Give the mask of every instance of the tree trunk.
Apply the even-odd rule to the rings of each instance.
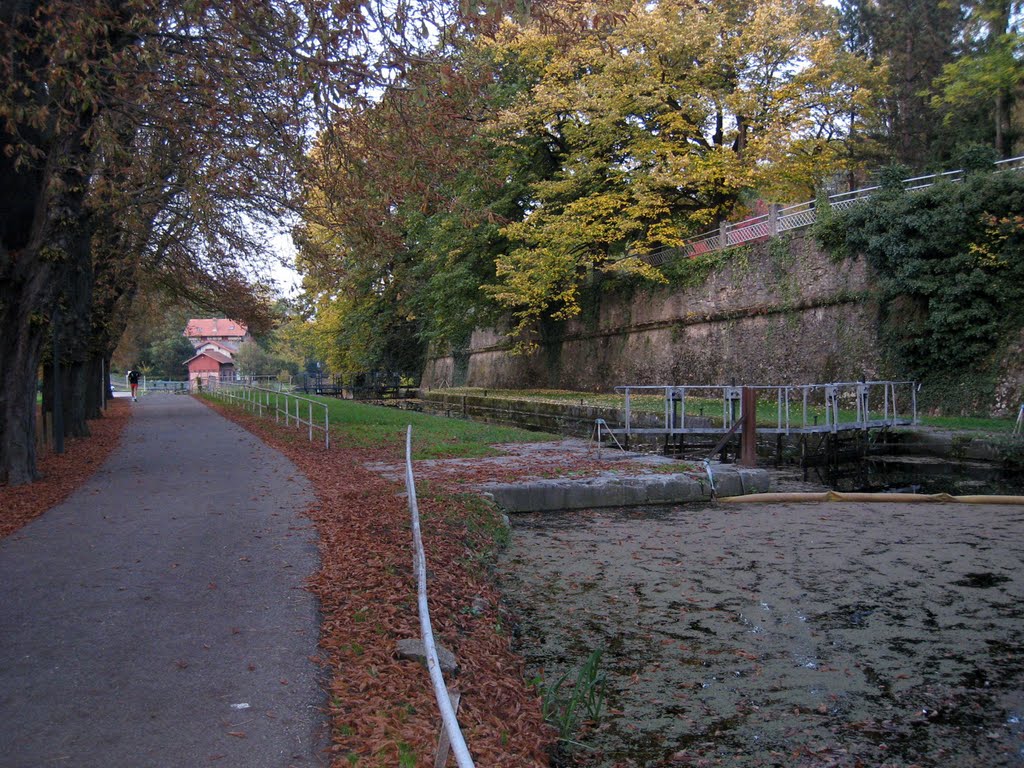
[[[109,388],[105,382],[104,373],[107,369],[104,357],[99,355],[93,354],[84,366],[85,376],[85,418],[89,420],[103,417],[103,409],[109,397]]]
[[[51,325],[59,291],[67,284],[71,257],[78,245],[75,234],[81,216],[86,185],[84,169],[86,153],[79,133],[67,135],[53,145],[44,171],[31,177],[39,182],[35,190],[36,200],[31,223],[9,228],[0,247],[0,326],[3,330],[0,346],[0,480],[16,486],[36,479],[35,427],[36,383],[44,343],[53,330]],[[14,235],[27,230],[31,233],[27,243]],[[51,193],[53,179],[63,192]],[[14,251],[7,242],[24,246]]]
[[[45,342],[52,336],[53,313],[59,286],[63,285],[67,261],[67,230],[54,225],[58,221],[68,221],[81,206],[82,192],[49,197],[44,183],[35,191],[38,199],[32,222],[16,231],[30,231],[31,235],[21,248],[13,250],[0,243],[0,324],[3,329],[0,340],[0,482],[17,485],[33,481],[37,476],[35,442],[35,416],[38,372]],[[47,162],[48,171],[35,177],[41,182],[53,177],[52,163]],[[9,237],[8,242],[19,244],[24,241],[17,237]],[[68,155],[76,141],[65,145]]]
[[[92,226],[84,225],[75,232],[75,243],[68,272],[69,282],[63,297],[63,337],[61,345],[64,355],[64,379],[66,384],[64,404],[65,432],[67,436],[83,437],[89,434],[87,420],[87,365],[91,356],[92,328],[93,273],[91,251]]]
[[[87,372],[85,367],[90,357],[92,318],[93,275],[91,251],[91,227],[88,214],[80,207],[75,221],[64,220],[54,229],[60,232],[67,243],[67,258],[62,264],[65,280],[56,299],[59,309],[60,325],[56,341],[60,351],[60,380],[53,381],[52,346],[50,350],[50,364],[44,366],[44,392],[49,403],[54,387],[60,386],[63,433],[65,437],[84,437],[90,434],[87,422],[86,381]]]
[[[75,361],[64,370],[65,387],[64,392],[64,414],[65,436],[84,437],[89,436],[90,432],[86,419],[87,405],[86,401],[87,383],[87,372],[85,363]]]
[[[33,481],[36,477],[35,421],[36,413],[37,373],[44,339],[49,324],[32,321],[37,310],[46,303],[45,281],[31,280],[27,285],[0,280],[0,325],[3,329],[0,339],[0,482],[17,485]]]
[[[743,158],[747,146],[748,130],[748,123],[745,117],[741,115],[737,115],[737,134],[733,144],[733,150],[738,158]]]
[[[139,233],[119,227],[112,216],[107,215],[98,220],[92,243],[93,289],[92,293],[90,358],[93,368],[88,380],[103,388],[103,396],[109,400],[109,374],[112,355],[127,326],[130,309],[137,292],[139,262],[145,247]],[[151,232],[152,216],[145,218],[144,234]],[[99,398],[89,393],[89,403],[98,402]]]

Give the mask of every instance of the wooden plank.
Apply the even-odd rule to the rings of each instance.
[[[434,763],[434,768],[444,768],[448,762],[450,747],[450,741],[446,729],[442,723],[439,736],[437,752]],[[457,716],[459,708],[461,697],[460,691],[453,687],[448,687],[448,694],[451,701],[453,709]]]

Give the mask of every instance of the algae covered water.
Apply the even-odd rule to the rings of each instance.
[[[516,619],[516,646],[527,662],[529,675],[552,680],[582,664],[594,649],[603,649],[608,686],[608,711],[600,723],[578,735],[585,746],[568,749],[568,764],[612,766],[1024,766],[1024,508],[992,505],[837,503],[609,510],[515,516],[511,543],[498,566],[503,590]]]

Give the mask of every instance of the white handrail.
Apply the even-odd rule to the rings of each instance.
[[[330,449],[329,409],[327,404],[305,397],[277,390],[254,386],[238,382],[222,382],[211,377],[206,382],[206,391],[217,397],[242,400],[244,407],[258,408],[262,418],[264,409],[274,408],[275,420],[279,422],[281,413],[284,413],[286,427],[293,421],[296,427],[303,423],[309,427],[309,441],[313,442],[314,430],[324,432],[324,447]],[[313,405],[323,408],[323,426],[313,423]],[[308,419],[304,419],[300,414],[300,403],[307,403]],[[294,413],[290,412],[289,397],[294,401]],[[240,391],[241,395],[236,395],[235,389]]]
[[[685,239],[679,245],[636,257],[653,266],[659,266],[671,259],[693,253],[720,250],[728,246],[771,235],[771,217],[776,217],[778,231],[796,230],[812,225],[817,219],[815,201],[807,201],[790,205],[776,210],[775,214],[762,214],[737,223],[726,223],[717,229]],[[957,183],[964,177],[964,170],[955,170],[941,173],[904,179],[901,183],[908,192],[930,187],[939,180],[948,178]],[[842,209],[859,200],[868,198],[882,188],[879,186],[872,186],[832,195],[827,198],[832,207]],[[1011,170],[1018,171],[1024,170],[1024,156],[994,162],[995,171]]]
[[[633,416],[632,395],[662,395],[664,403],[664,419],[662,427],[655,431],[671,434],[691,432],[718,433],[729,429],[732,425],[739,392],[745,387],[757,391],[759,395],[772,400],[776,409],[775,426],[762,427],[762,432],[785,434],[908,425],[918,423],[916,400],[916,381],[855,381],[820,384],[754,385],[618,385],[614,390],[624,394],[624,432],[628,437],[633,431],[650,432],[650,427],[637,428],[632,425]],[[721,426],[688,426],[693,415],[686,410],[689,397],[721,402]],[[897,390],[910,394],[909,412],[900,415],[896,406]],[[871,394],[880,392],[883,401],[881,413],[870,411]],[[802,401],[802,415],[798,423],[792,418],[791,405],[798,396]],[[825,424],[819,427],[809,409],[809,405],[824,409]],[[856,412],[855,420],[843,420],[840,410],[852,406]],[[682,412],[677,414],[676,403]]]
[[[421,631],[428,669],[445,729],[459,768],[474,768],[473,762],[458,724],[457,718],[449,696],[440,666],[430,620],[426,586],[426,572],[425,557],[420,530],[418,506],[412,467],[411,448],[412,425],[407,426],[406,450],[406,486],[412,523],[412,529],[414,544],[414,562],[418,585],[417,593]]]

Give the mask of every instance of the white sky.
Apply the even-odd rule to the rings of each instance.
[[[289,298],[296,296],[300,290],[301,277],[294,267],[295,256],[296,252],[290,234],[285,231],[274,236],[271,241],[273,250],[278,257],[272,264],[271,275],[282,295]]]

